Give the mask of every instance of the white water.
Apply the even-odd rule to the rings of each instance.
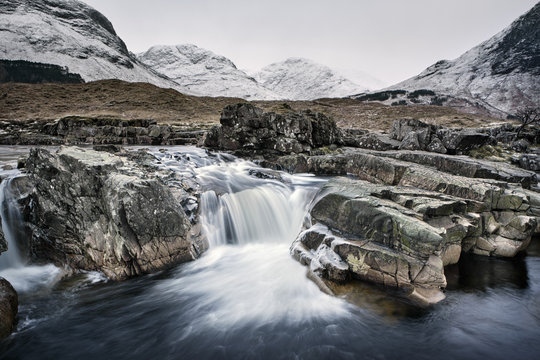
[[[158,151],[152,152],[159,160],[161,166],[182,178],[191,176],[195,177],[202,191],[200,206],[201,222],[203,230],[209,240],[210,248],[200,259],[182,266],[170,277],[148,290],[151,294],[148,298],[168,303],[174,307],[187,301],[192,304],[188,312],[170,313],[171,318],[176,316],[189,324],[182,332],[183,336],[208,330],[225,331],[248,324],[265,325],[284,322],[301,323],[317,319],[333,319],[350,313],[344,301],[324,294],[317,286],[306,277],[306,268],[294,260],[289,253],[289,247],[301,229],[306,216],[311,199],[323,181],[308,175],[292,175],[265,170],[250,162],[223,155],[208,154],[199,149],[183,147],[163,152]],[[28,292],[52,287],[62,275],[60,270],[52,265],[44,266],[24,266],[24,259],[19,258],[12,265],[0,267],[0,274],[11,282],[18,291]],[[3,203],[5,207],[14,211],[13,219],[18,218],[17,206],[8,206],[10,193],[6,190]],[[1,258],[9,258],[11,263],[16,257],[10,236],[10,252],[2,254]],[[16,222],[8,222],[2,226],[9,234]],[[8,190],[7,181],[3,188]]]
[[[0,212],[2,229],[9,249],[0,257],[0,270],[11,268],[19,268],[25,266],[20,255],[16,239],[17,225],[22,223],[21,216],[15,203],[16,201],[15,195],[10,190],[13,178],[4,179],[0,184]]]
[[[205,157],[200,153],[191,155],[191,171],[206,191],[201,196],[201,220],[203,231],[209,240],[210,248],[201,258],[192,263],[184,265],[173,278],[165,281],[154,289],[156,295],[173,302],[192,296],[197,299],[190,310],[190,314],[182,313],[183,319],[194,319],[186,331],[201,332],[209,329],[226,331],[233,327],[239,327],[247,323],[270,324],[285,321],[295,323],[317,319],[339,317],[348,313],[347,306],[342,300],[327,295],[306,277],[306,268],[294,260],[289,253],[289,247],[301,229],[307,215],[309,203],[323,181],[311,176],[269,172],[248,161],[219,158],[214,164],[193,160],[198,156]],[[186,172],[186,161],[176,164],[171,160],[161,159],[168,168]]]
[[[15,177],[11,177],[3,180],[0,184],[0,210],[2,230],[8,246],[8,250],[0,255],[0,276],[8,280],[18,293],[23,293],[36,290],[42,288],[49,288],[57,282],[61,277],[61,270],[52,264],[42,266],[34,265],[26,266],[26,261],[19,248],[18,243],[23,239],[18,239],[25,233],[19,228],[23,222],[17,202],[17,194],[13,193],[11,183]]]

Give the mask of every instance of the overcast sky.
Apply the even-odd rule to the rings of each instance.
[[[339,70],[354,80],[355,72],[364,71],[389,85],[416,75],[428,66],[441,59],[454,59],[472,47],[489,38],[507,26],[514,20],[534,6],[536,0],[334,0],[327,1],[309,0],[83,0],[109,18],[118,33],[132,52],[141,52],[156,44],[169,45],[191,43],[229,58],[241,69],[257,70],[271,63],[291,57],[305,57]]]

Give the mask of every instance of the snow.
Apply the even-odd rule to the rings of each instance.
[[[85,4],[77,1],[41,0],[32,1],[10,0],[9,4],[0,5],[0,58],[8,60],[22,60],[59,65],[68,68],[70,72],[80,74],[85,81],[91,81],[105,79],[117,79],[133,82],[148,82],[161,87],[172,87],[184,92],[180,86],[148,69],[128,53],[122,40],[90,15],[97,12]]]
[[[137,55],[138,59],[143,63],[157,72],[167,76],[184,88],[188,89],[192,93],[204,96],[214,96],[237,97],[247,99],[275,100],[281,97],[265,88],[244,72],[238,69],[232,61],[223,56],[218,55],[210,51],[191,44],[182,44],[173,46],[154,46],[145,52]]]
[[[521,24],[522,17],[493,37],[468,51],[455,60],[439,62],[429,67],[420,74],[414,77],[387,88],[387,90],[394,90],[401,89],[409,91],[421,89],[428,89],[433,90],[440,94],[445,94],[480,103],[486,108],[511,114],[521,107],[538,105],[540,98],[540,82],[538,76],[532,71],[526,71],[514,70],[505,74],[497,74],[493,72],[492,66],[495,62],[496,57],[502,55],[497,52],[498,46],[513,29]],[[524,56],[518,52],[512,50],[504,54],[506,58]]]
[[[343,97],[367,91],[367,88],[356,84],[344,77],[328,67],[303,58],[290,58],[282,62],[274,63],[265,67],[255,75],[255,79],[265,87],[281,95],[283,98],[291,100],[310,100],[327,97]]]

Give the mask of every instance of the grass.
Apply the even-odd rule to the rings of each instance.
[[[203,128],[219,123],[220,112],[226,105],[247,101],[239,98],[209,97],[198,97],[185,95],[171,89],[163,89],[147,83],[131,83],[118,80],[103,80],[84,84],[24,84],[14,83],[0,84],[0,120],[19,121],[50,121],[66,116],[80,116],[94,118],[147,119],[154,119],[161,123],[173,124],[188,128]],[[391,106],[349,99],[321,99],[313,101],[250,101],[266,111],[283,113],[308,109],[325,113],[334,119],[340,127],[349,128],[389,131],[393,120],[403,118],[415,118],[429,123],[453,127],[477,127],[501,120],[464,113],[448,107],[423,105]]]

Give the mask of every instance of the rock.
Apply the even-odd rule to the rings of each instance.
[[[0,278],[0,340],[10,335],[13,330],[14,330],[16,321],[16,317],[18,310],[18,296],[15,290],[12,286],[8,281],[1,277]]]
[[[357,138],[354,145],[356,147],[375,150],[382,151],[399,149],[400,142],[392,139],[386,135],[378,133],[372,132]]]
[[[393,121],[392,126],[391,137],[399,141],[403,141],[410,133],[416,133],[418,138],[419,143],[422,149],[426,147],[430,143],[431,134],[439,128],[435,126],[427,124],[421,121],[414,119],[399,119]]]
[[[433,152],[443,154],[447,153],[447,149],[444,146],[444,145],[440,139],[434,136],[432,140],[425,149],[429,152]]]
[[[350,153],[359,153],[370,154],[374,156],[389,157],[399,160],[433,167],[440,171],[456,175],[475,178],[493,179],[513,183],[519,183],[525,188],[529,188],[537,183],[536,174],[531,171],[527,171],[505,163],[475,159],[469,157],[443,154],[436,154],[432,152],[414,151],[395,151],[377,152],[362,150],[355,150]]]
[[[3,230],[1,224],[1,212],[0,214],[0,254],[8,250],[7,242],[5,238]],[[3,205],[1,204],[0,204],[1,207]],[[1,179],[0,181],[1,183]]]
[[[182,205],[193,197],[179,187],[168,186],[159,178],[155,177],[156,169],[148,169],[149,164],[139,165],[136,160],[144,162],[144,158],[136,155],[122,157],[106,152],[70,147],[61,147],[55,154],[43,149],[32,149],[27,162],[28,180],[34,187],[29,204],[24,210],[26,219],[33,231],[31,242],[31,253],[34,259],[51,261],[59,265],[78,269],[102,271],[112,279],[122,279],[162,269],[181,262],[192,260],[206,249],[206,244],[199,232],[199,228],[190,221]]]
[[[418,133],[413,131],[410,131],[405,137],[401,143],[399,147],[400,150],[418,150],[422,149],[422,148],[419,141]]]
[[[253,151],[282,154],[287,153],[309,153],[313,148],[342,143],[342,136],[334,121],[322,114],[309,111],[298,113],[289,112],[284,114],[266,113],[250,104],[242,103],[234,105],[228,105],[222,112],[220,122],[222,126],[211,128],[203,144],[210,148],[239,151],[248,151],[251,155]]]
[[[496,140],[487,134],[478,132],[473,129],[460,129],[462,130],[446,129],[437,129],[437,136],[442,142],[449,154],[457,154],[467,152],[471,150],[476,149],[489,144],[494,144]]]
[[[516,151],[521,152],[526,152],[530,146],[531,145],[530,142],[525,139],[520,139],[511,143],[511,148]]]
[[[443,266],[458,263],[462,251],[488,256],[512,257],[527,247],[537,226],[536,217],[524,214],[533,207],[529,205],[530,197],[519,187],[509,187],[506,183],[445,174],[423,166],[413,165],[399,171],[398,187],[394,185],[395,178],[373,173],[378,179],[387,179],[378,184],[346,178],[333,178],[322,187],[310,211],[311,219],[314,225],[299,236],[291,248],[292,255],[302,263],[310,266],[311,272],[331,281],[346,281],[344,261],[347,265],[350,276],[372,282],[403,289],[418,301],[429,305],[444,298],[440,290],[446,283]],[[385,160],[372,155],[360,154],[363,164],[357,159],[341,153],[336,159],[349,159],[345,166],[361,166],[378,168],[377,161]],[[398,160],[388,159],[391,166],[397,167],[402,165]],[[539,197],[533,199],[534,204],[540,201]],[[308,162],[320,157],[311,157]]]
[[[519,154],[521,155],[516,155],[511,158],[512,163],[513,163],[519,166],[524,169],[533,171],[540,172],[540,155],[534,154]]]
[[[156,120],[144,119],[133,119],[127,120],[115,118],[101,117],[67,116],[52,122],[39,121],[29,122],[6,122],[0,125],[0,131],[4,132],[0,140],[0,144],[11,145],[43,145],[82,144],[155,145],[197,144],[204,135],[205,131],[186,130],[182,127],[163,124],[157,124]]]

